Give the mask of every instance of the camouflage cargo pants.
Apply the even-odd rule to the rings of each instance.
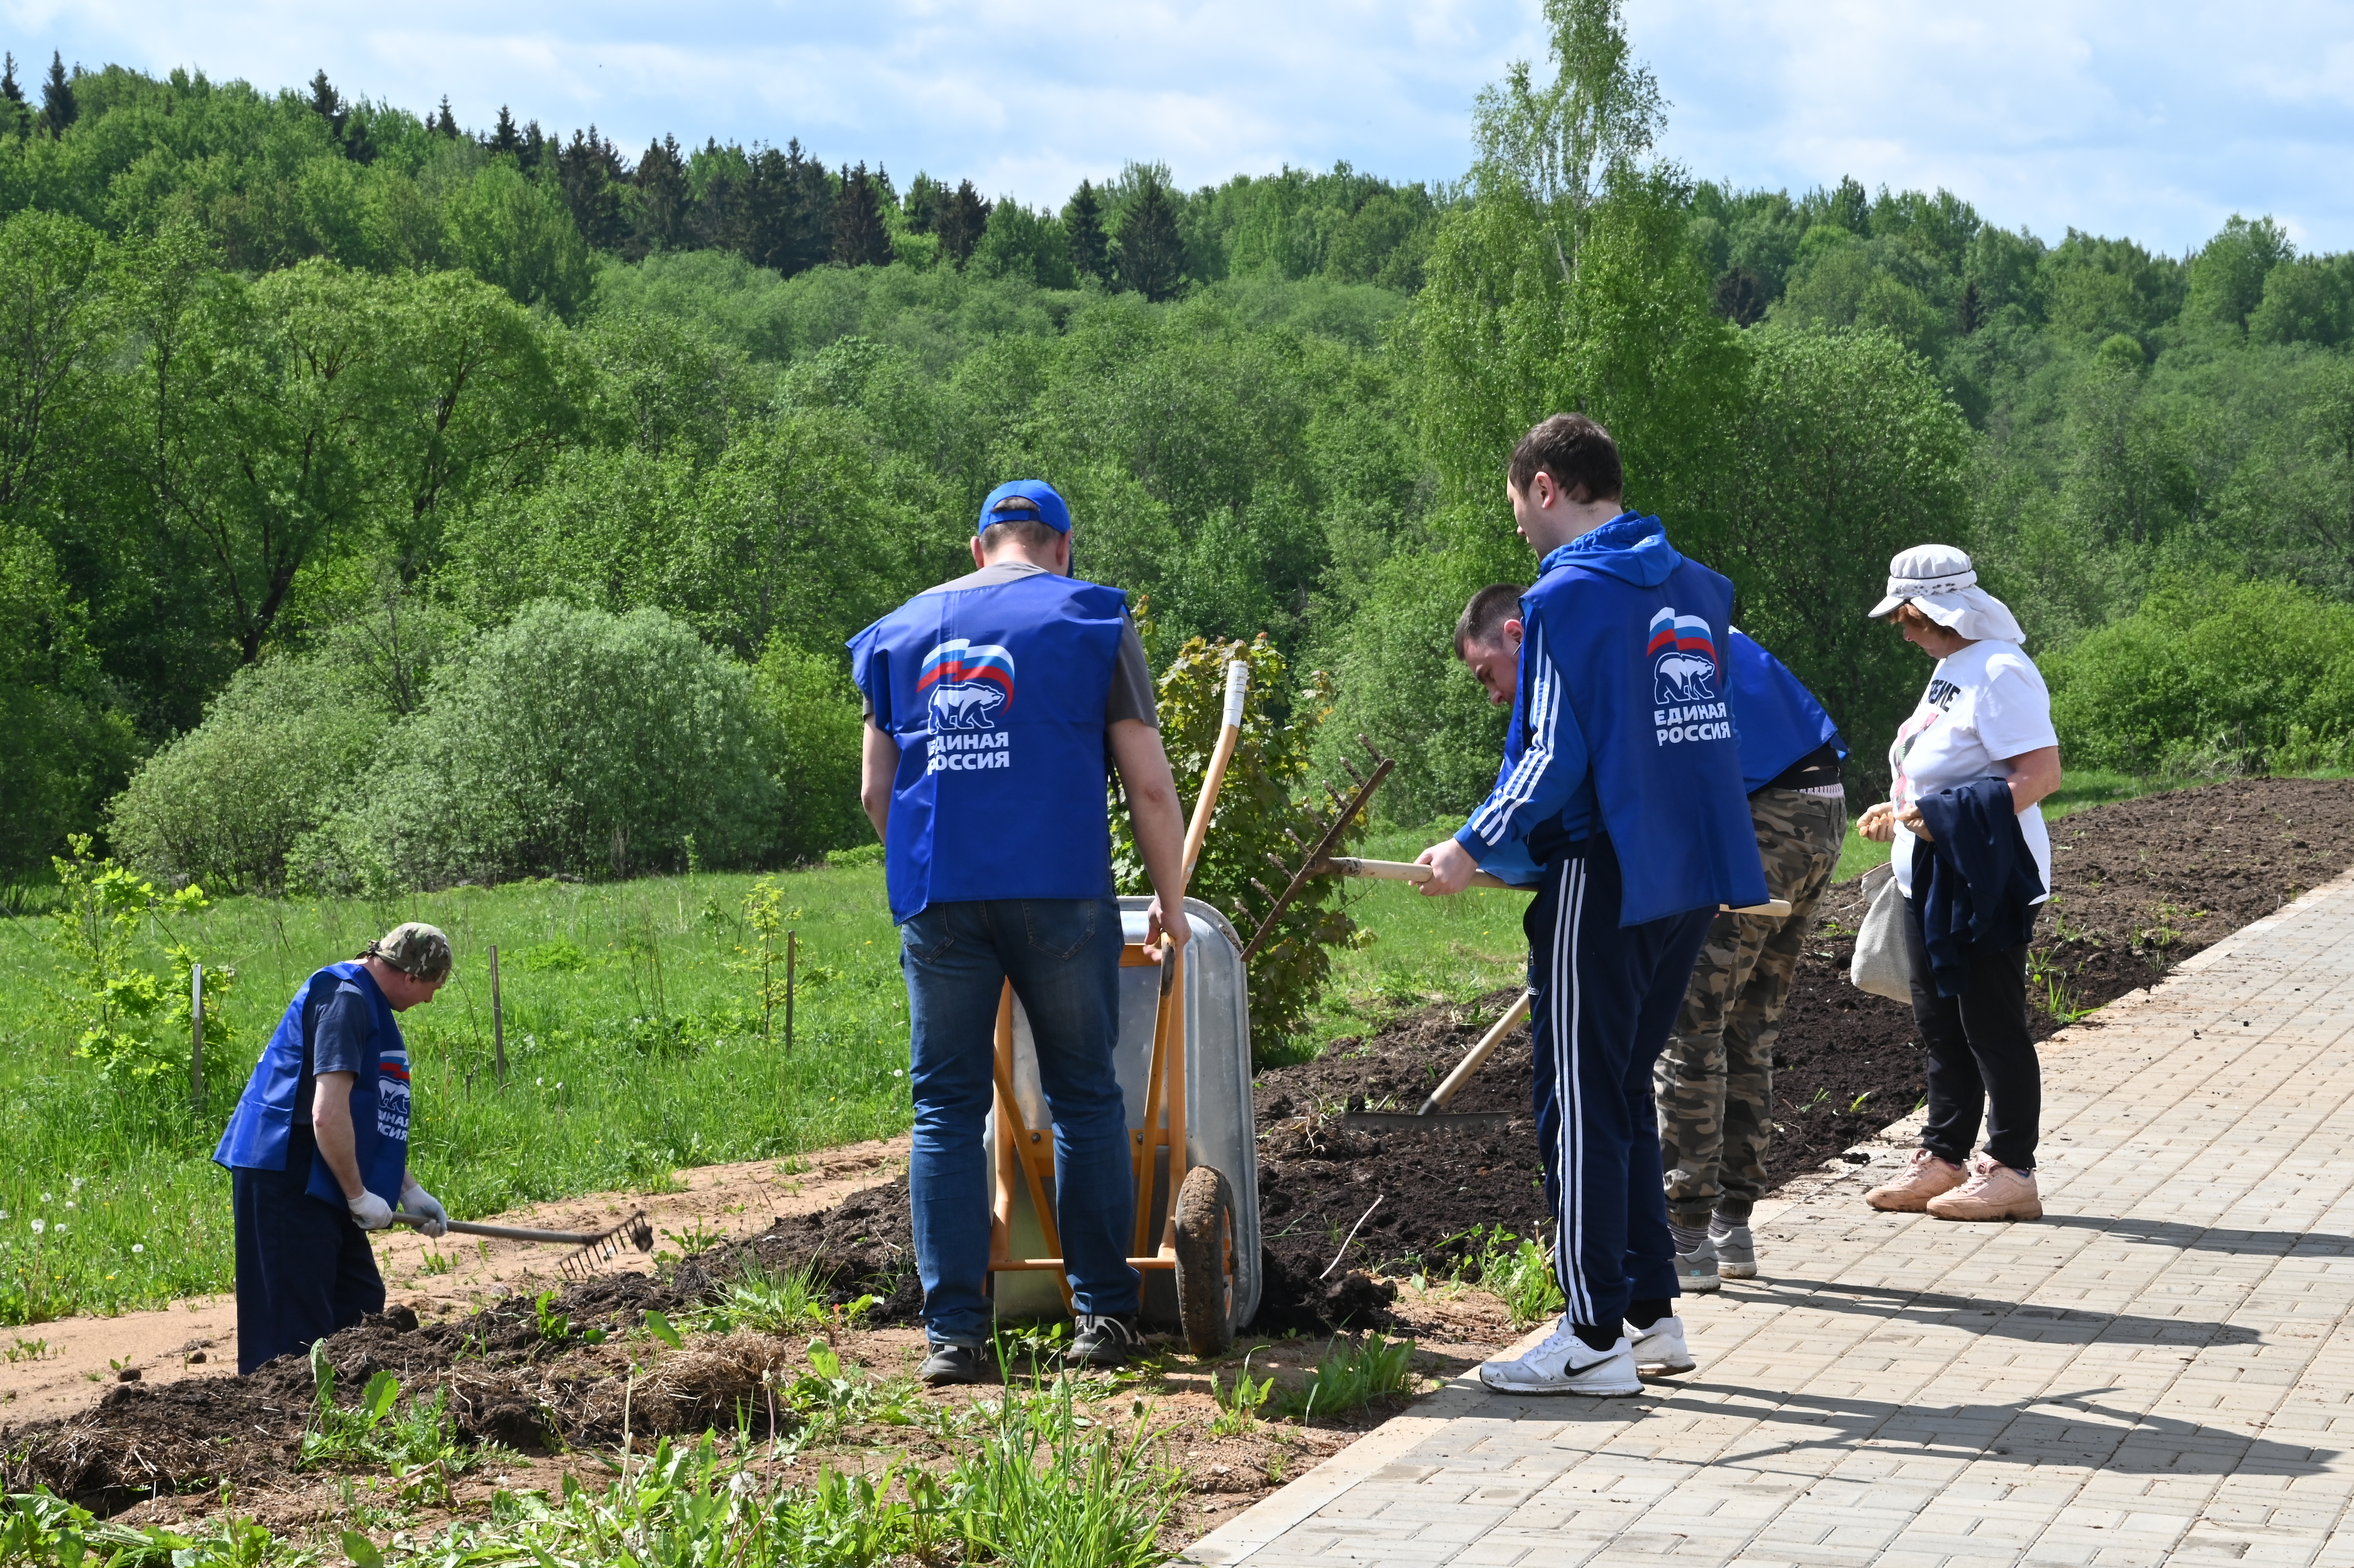
[[[1713,1212],[1744,1221],[1764,1187],[1771,1120],[1772,1059],[1780,1020],[1816,906],[1829,884],[1844,841],[1847,820],[1844,800],[1785,789],[1765,789],[1750,798],[1752,815],[1769,893],[1793,906],[1787,918],[1719,914],[1708,932],[1673,1033],[1654,1070],[1670,1219],[1679,1227],[1703,1228]]]

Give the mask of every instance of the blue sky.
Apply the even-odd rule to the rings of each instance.
[[[448,93],[462,123],[487,126],[502,101],[554,129],[595,122],[633,154],[655,134],[801,143],[828,161],[880,160],[903,182],[919,167],[1044,204],[1136,157],[1166,161],[1184,185],[1338,158],[1394,178],[1453,179],[1468,163],[1470,100],[1514,58],[1543,55],[1534,0],[1222,0],[1108,5],[1046,0],[871,0],[855,5],[758,0],[517,6],[425,0],[366,7],[275,0],[0,0],[0,39],[25,62],[121,62],[159,71],[185,64],[267,85],[299,84],[323,65],[342,89],[426,110]],[[1672,105],[1665,150],[1701,175],[1798,190],[1852,173],[1870,185],[1951,186],[1994,221],[2055,238],[2070,224],[2178,253],[2199,245],[2232,211],[2275,214],[2306,249],[2354,249],[2354,5],[2339,0],[2269,0],[2263,7],[2156,0],[1628,0],[1628,30]]]

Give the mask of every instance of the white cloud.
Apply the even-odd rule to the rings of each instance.
[[[2135,238],[2176,254],[2202,243],[2232,211],[2274,213],[2312,249],[2354,248],[2354,6],[2293,0],[2259,8],[2197,1],[2132,5],[2121,0],[1979,0],[1966,9],[1931,0],[1636,0],[1629,32],[1675,103],[1666,149],[1702,175],[1799,190],[1851,174],[1871,185],[1954,189],[1994,221],[2057,238],[2068,226]]]
[[[1058,203],[1081,175],[1104,176],[1130,158],[1165,160],[1186,185],[1338,158],[1395,179],[1453,179],[1469,163],[1471,98],[1512,59],[1543,53],[1536,0],[1169,0],[1108,6],[1062,0],[879,0],[862,5],[690,0],[660,7],[603,0],[525,13],[433,0],[368,11],[283,0],[0,0],[0,26],[31,79],[59,47],[69,62],[194,67],[267,86],[297,86],[322,66],[344,90],[428,110],[447,92],[464,124],[487,126],[501,104],[564,133],[592,121],[632,154],[653,138],[800,141],[818,157],[885,164],[902,182],[920,167],[1037,203]],[[2072,225],[2179,252],[2201,242],[2232,211],[2274,213],[2310,249],[2354,249],[2354,6],[2338,0],[2276,0],[2262,8],[2194,0],[1628,0],[1630,32],[1672,103],[1666,150],[1701,175],[1800,190],[1852,174],[1872,185],[1951,187],[1994,221],[2054,237]]]

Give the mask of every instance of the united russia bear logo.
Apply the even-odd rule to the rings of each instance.
[[[1670,606],[1658,610],[1649,622],[1647,655],[1651,661],[1655,690],[1653,702],[1659,706],[1714,701],[1718,667],[1711,630],[1704,617],[1678,615]]]
[[[943,730],[994,729],[991,715],[1013,701],[1015,662],[1006,648],[957,639],[940,643],[925,655],[918,676],[917,691],[927,698],[928,727],[934,734]]]

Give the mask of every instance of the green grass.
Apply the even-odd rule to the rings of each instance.
[[[116,1311],[228,1288],[232,1275],[228,1176],[208,1159],[255,1057],[301,979],[404,918],[426,919],[449,930],[458,955],[458,975],[432,1003],[402,1015],[416,1087],[413,1168],[458,1218],[588,1191],[665,1186],[676,1168],[794,1153],[903,1130],[907,1123],[906,995],[876,865],[779,875],[789,923],[800,935],[800,987],[793,1052],[762,1038],[757,977],[732,967],[753,938],[740,916],[752,876],[706,874],[592,886],[542,882],[372,902],[225,899],[179,928],[209,966],[234,966],[234,990],[207,1005],[232,1037],[208,1032],[206,1105],[192,1109],[185,1076],[117,1086],[71,1054],[79,1026],[57,991],[60,977],[41,915],[0,921],[0,1325],[23,1324],[77,1311]],[[487,947],[499,946],[510,1083],[501,1090],[493,1071]]]
[[[676,1168],[775,1157],[903,1131],[908,1122],[905,995],[878,865],[788,873],[776,878],[801,956],[795,1050],[762,1037],[757,977],[738,968],[754,938],[742,916],[752,876],[707,874],[595,885],[540,882],[375,901],[225,899],[179,928],[210,967],[233,966],[235,987],[210,1005],[231,1036],[209,1035],[206,1105],[192,1110],[184,1077],[117,1086],[71,1053],[79,1024],[61,1000],[47,916],[0,918],[0,1325],[24,1325],[74,1312],[117,1311],[229,1288],[232,1275],[228,1178],[208,1158],[258,1050],[301,979],[404,918],[426,919],[449,930],[458,951],[458,976],[433,1003],[403,1015],[417,1087],[414,1168],[460,1218],[592,1191],[664,1187]],[[1296,1059],[1432,1001],[1459,1003],[1524,978],[1527,895],[1496,890],[1426,899],[1406,885],[1360,881],[1346,886],[1361,944],[1337,955],[1332,982],[1293,1047]],[[2078,770],[2047,810],[2052,815],[2179,785]],[[502,1091],[493,1075],[487,948],[500,948],[510,1082]],[[1452,829],[1445,822],[1374,832],[1362,853],[1406,861]],[[1886,854],[1850,832],[1839,875],[1856,876]]]

